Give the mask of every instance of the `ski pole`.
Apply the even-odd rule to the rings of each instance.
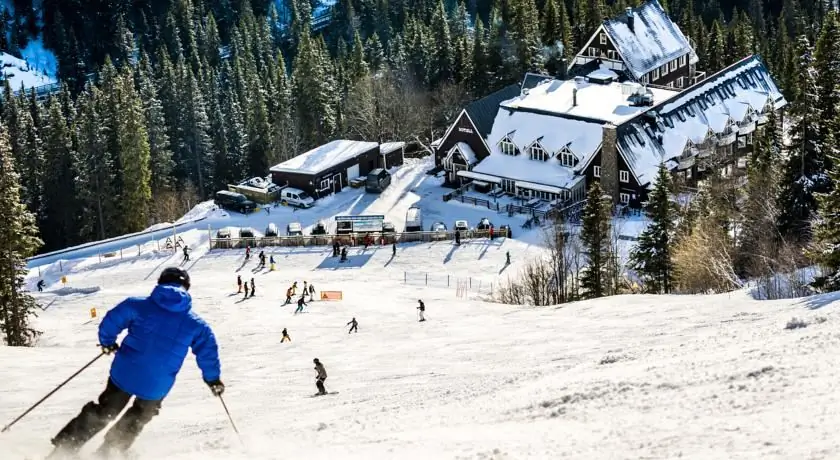
[[[47,399],[93,364],[106,353],[102,352],[94,358],[46,395],[28,409],[26,411],[0,430],[0,432],[6,432],[15,424],[24,417],[41,404]]]
[[[244,446],[244,443],[238,430],[236,427],[231,415],[221,394],[218,396],[225,411],[232,427],[238,438],[241,444]]]

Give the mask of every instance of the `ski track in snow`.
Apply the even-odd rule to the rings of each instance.
[[[683,458],[696,459],[829,459],[840,450],[840,403],[837,392],[836,348],[840,345],[836,295],[784,301],[755,301],[745,291],[715,296],[621,296],[540,309],[493,304],[474,292],[466,299],[456,298],[456,277],[493,282],[516,273],[529,258],[542,254],[540,247],[516,240],[420,243],[401,245],[393,259],[390,247],[350,248],[347,264],[335,263],[328,248],[266,248],[278,261],[278,271],[251,273],[258,263],[256,255],[244,263],[244,250],[207,250],[207,230],[181,234],[194,251],[189,262],[195,310],[213,326],[220,346],[226,402],[245,442],[241,446],[218,400],[212,397],[190,355],[159,416],[149,423],[135,445],[131,457],[139,460],[258,459],[545,459],[566,458],[595,459]],[[97,257],[72,261],[66,290],[34,294],[44,309],[34,325],[45,332],[34,349],[1,347],[0,424],[8,423],[98,353],[96,328],[104,313],[128,295],[148,295],[162,267],[181,264],[181,254],[158,251],[100,262]],[[50,451],[49,439],[105,386],[110,359],[106,356],[0,437],[1,460],[40,458]],[[360,200],[366,211],[398,216],[414,202],[439,199],[440,191],[422,184],[435,179],[406,170],[382,196],[339,194],[324,209],[348,209],[347,199]],[[287,287],[294,281],[314,283],[317,290],[343,290],[342,302],[313,301],[303,315],[293,315],[294,306],[281,306]],[[326,364],[326,389],[340,394],[315,399],[314,357]],[[256,280],[257,296],[246,300],[235,294],[236,274]],[[448,223],[467,207],[429,207],[426,226],[439,216]],[[404,271],[437,275],[432,287],[414,276],[404,285]],[[786,322],[796,315],[810,324],[805,329],[785,330]],[[419,297],[427,304],[427,322],[418,323],[416,307]],[[100,445],[104,430],[82,450],[84,460]],[[360,332],[348,335],[346,323],[356,316]],[[282,328],[287,327],[293,342],[280,344]],[[514,264],[498,275],[510,250]],[[52,284],[61,276],[55,269],[45,267]],[[97,318],[90,319],[89,308],[97,308]]]

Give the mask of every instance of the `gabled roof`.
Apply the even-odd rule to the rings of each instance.
[[[786,102],[759,56],[750,56],[728,67],[688,88],[675,97],[654,106],[647,111],[622,124],[618,129],[618,147],[641,184],[653,181],[659,163],[681,156],[688,142],[695,144],[702,143],[710,133],[720,133],[733,123],[742,121],[748,112],[763,113],[768,106],[775,110],[782,108]]]
[[[605,20],[603,25],[631,73],[638,79],[650,71],[684,55],[689,52],[689,60],[692,64],[699,61],[688,40],[675,23],[670,19],[657,0],[650,0],[636,8],[628,8],[627,12],[616,18]]]
[[[270,168],[270,172],[283,172],[307,174],[317,174],[361,155],[371,150],[378,148],[379,144],[375,142],[369,142],[345,140],[334,140]]]
[[[510,99],[519,95],[521,90],[519,84],[512,84],[473,102],[468,105],[465,110],[482,138],[486,139],[492,129],[493,123],[502,101]]]

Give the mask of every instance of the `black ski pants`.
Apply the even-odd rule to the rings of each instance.
[[[352,325],[349,330],[348,333],[349,334],[355,331],[356,332],[358,332],[358,329],[357,325]]]
[[[326,380],[322,378],[318,378],[316,381],[316,386],[318,389],[320,393],[326,393],[324,382]]]
[[[106,388],[100,395],[97,402],[89,402],[82,409],[81,413],[67,424],[52,441],[56,447],[76,451],[80,448],[119,415],[128,404],[132,395],[123,391],[109,379]],[[121,451],[127,450],[131,446],[146,424],[159,413],[162,401],[152,401],[135,398],[133,404],[105,435],[105,444],[109,448]]]

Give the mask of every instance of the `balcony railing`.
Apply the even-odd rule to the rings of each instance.
[[[717,146],[724,146],[733,144],[736,140],[738,132],[734,130],[728,129],[722,133],[717,134]]]
[[[738,135],[746,135],[751,133],[756,130],[756,123],[750,119],[749,121],[745,120],[745,121],[738,124]]]

